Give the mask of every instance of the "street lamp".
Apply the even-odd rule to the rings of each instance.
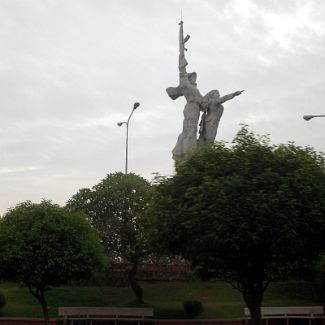
[[[312,118],[319,117],[325,117],[325,115],[304,115],[303,118],[304,119],[307,121],[311,120]]]
[[[126,124],[126,152],[125,169],[125,174],[129,173],[128,172],[128,134],[129,122],[132,115],[135,109],[137,109],[140,105],[140,103],[136,102],[135,102],[133,106],[133,108],[127,120],[128,121],[118,122],[117,124],[119,127],[123,125],[124,124]]]

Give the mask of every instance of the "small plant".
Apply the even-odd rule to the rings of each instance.
[[[184,310],[187,315],[191,318],[194,318],[201,314],[203,311],[203,307],[202,302],[194,300],[190,300],[188,301],[184,301],[183,304]]]
[[[6,299],[3,293],[0,291],[0,309],[4,307],[6,304]]]

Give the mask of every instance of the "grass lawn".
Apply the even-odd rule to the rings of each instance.
[[[219,281],[215,282],[143,282],[145,306],[154,307],[155,318],[188,318],[183,311],[182,304],[183,300],[198,300],[203,303],[204,311],[200,318],[225,318],[242,317],[244,304],[240,293],[224,282]],[[57,317],[57,306],[134,306],[133,299],[133,293],[129,287],[115,287],[101,286],[81,287],[65,287],[55,288],[46,294],[51,317]],[[263,306],[269,306],[319,305],[321,303],[315,299],[310,284],[303,282],[276,283],[270,286],[265,295]],[[0,289],[6,296],[7,304],[0,312],[0,316],[15,316],[42,317],[41,308],[37,300],[29,294],[27,289],[13,283],[1,283]]]

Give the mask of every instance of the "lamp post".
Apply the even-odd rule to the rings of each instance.
[[[303,118],[304,120],[308,121],[312,119],[312,118],[319,117],[325,117],[325,115],[304,115]]]
[[[133,108],[127,120],[128,121],[118,122],[117,125],[119,126],[123,126],[121,125],[126,124],[126,152],[125,157],[126,155],[125,166],[125,174],[129,173],[128,172],[128,141],[129,125],[130,119],[133,114],[136,108],[137,109],[141,103],[135,102],[133,106]]]

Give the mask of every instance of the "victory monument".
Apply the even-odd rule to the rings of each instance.
[[[241,94],[244,91],[239,91],[220,97],[219,90],[213,90],[202,96],[197,86],[196,80],[197,76],[196,72],[187,73],[186,69],[187,63],[185,56],[185,44],[189,39],[191,35],[187,35],[184,39],[183,28],[183,21],[180,21],[179,38],[179,85],[176,87],[169,87],[166,89],[168,96],[174,100],[179,97],[184,96],[186,100],[186,104],[183,112],[184,116],[183,125],[183,130],[179,136],[175,147],[172,152],[175,163],[177,163],[183,159],[187,151],[194,148],[199,144],[215,140],[220,120],[224,109],[222,105],[225,102]],[[201,111],[202,113],[200,122],[199,122]]]

